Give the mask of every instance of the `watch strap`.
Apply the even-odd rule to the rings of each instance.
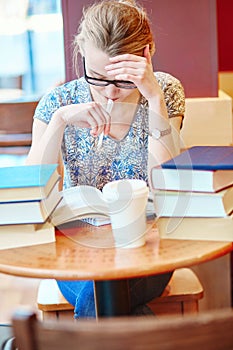
[[[170,134],[172,129],[171,130],[171,126],[168,127],[168,128],[164,130],[160,130],[156,128],[151,131],[149,131],[149,136],[150,136],[155,139],[159,139],[159,138]]]

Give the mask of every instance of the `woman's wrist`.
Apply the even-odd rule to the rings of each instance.
[[[66,111],[62,108],[64,107],[60,107],[59,109],[54,112],[52,119],[54,123],[56,123],[57,126],[65,128],[68,123],[67,120],[67,116]]]
[[[168,119],[166,104],[164,98],[163,94],[157,94],[148,100],[148,102],[149,110],[153,111],[153,112],[162,116]]]
[[[171,127],[170,126],[166,105],[163,96],[157,96],[152,100],[148,101],[149,111],[149,130],[150,134],[152,134],[154,129],[161,130],[159,131],[167,130]]]

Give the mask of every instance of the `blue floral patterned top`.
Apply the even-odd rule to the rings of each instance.
[[[104,136],[102,146],[98,150],[96,139],[90,133],[90,129],[80,128],[70,125],[65,128],[62,146],[62,151],[65,171],[64,184],[64,188],[84,184],[94,186],[100,189],[109,181],[127,178],[142,179],[147,182],[148,178],[147,169],[148,147],[148,104],[144,97],[141,98],[132,123],[126,136],[120,141],[114,139],[109,136]],[[56,88],[42,98],[37,107],[34,117],[48,124],[53,114],[59,107],[70,104],[74,104],[90,102],[92,99],[88,83],[82,78],[64,84]],[[169,74],[156,71],[155,75],[164,93],[166,103],[169,117],[184,116],[185,101],[183,88],[180,82],[175,78]]]

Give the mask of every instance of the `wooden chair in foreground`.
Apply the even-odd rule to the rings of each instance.
[[[39,101],[23,101],[21,102],[1,102],[0,105],[0,154],[23,154],[28,153],[31,144],[32,138],[31,134],[32,130],[33,117],[35,109]]]
[[[44,322],[38,321],[35,313],[28,311],[20,311],[16,312],[13,317],[13,331],[17,348],[21,350],[62,350],[67,349],[72,350],[76,349],[89,350],[102,350],[106,349],[117,350],[125,349],[128,350],[188,350],[204,349],[207,350],[232,350],[233,346],[233,313],[232,309],[223,309],[205,313],[201,313],[194,315],[188,315],[184,317],[178,316],[164,316],[160,318],[152,317],[138,317],[114,318],[102,319],[98,321],[86,320],[75,322],[77,323],[48,321]]]
[[[174,314],[181,315],[189,313],[198,313],[198,302],[203,296],[203,289],[201,284],[194,272],[188,268],[182,268],[175,271],[171,280],[161,297],[152,300],[148,305],[156,315]],[[55,280],[50,279],[46,280],[41,280],[39,287],[37,301],[38,307],[42,312],[42,316],[43,320],[50,319],[58,320],[66,318],[73,319],[73,306],[67,302],[60,292]]]

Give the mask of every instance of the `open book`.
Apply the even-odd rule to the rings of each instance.
[[[51,216],[51,221],[54,226],[57,226],[68,222],[86,218],[88,220],[91,218],[98,220],[104,219],[103,223],[110,223],[110,220],[108,210],[108,206],[104,199],[101,191],[94,187],[85,185],[81,185],[79,186],[73,187],[63,190],[63,198],[54,211]]]
[[[111,223],[110,212],[107,200],[105,200],[102,191],[94,187],[86,185],[78,185],[80,186],[73,187],[66,189],[62,192],[63,197],[61,201],[56,208],[52,214],[50,218],[53,225],[56,226],[67,223],[73,221],[82,219],[87,222],[94,225],[98,226]],[[154,207],[150,197],[149,197],[147,209],[147,216],[154,215]]]

